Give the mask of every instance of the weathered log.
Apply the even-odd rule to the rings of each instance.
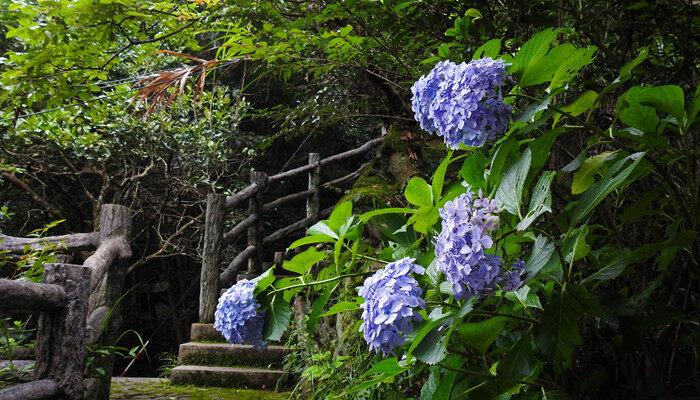
[[[226,197],[220,194],[210,193],[207,198],[207,204],[205,222],[204,244],[202,254],[202,264],[200,276],[199,323],[212,323],[218,299],[219,285],[219,276],[221,265],[221,255],[224,241],[223,228],[225,211]]]
[[[231,284],[241,268],[255,252],[255,246],[249,246],[238,254],[225,270],[219,275],[219,283],[220,287],[224,288]]]
[[[340,160],[364,153],[383,142],[384,136],[377,138],[369,141],[360,147],[337,154],[321,160],[319,165],[324,166]],[[297,175],[303,173],[313,170],[315,166],[307,164],[269,177],[269,183],[271,183],[286,179]]]
[[[0,400],[36,400],[53,399],[57,397],[59,392],[58,384],[55,381],[48,379],[36,381],[8,387],[10,388],[0,389]]]
[[[117,337],[119,327],[121,323],[121,317],[118,307],[127,266],[126,262],[131,255],[131,250],[129,245],[131,229],[130,211],[127,207],[111,204],[102,206],[100,215],[99,228],[101,242],[95,254],[86,260],[84,265],[93,269],[91,281],[91,292],[88,309],[89,320],[91,321],[90,332],[97,330],[100,334],[97,342],[103,345],[113,345]],[[102,400],[108,400],[113,366],[113,356],[97,356],[92,366],[103,369],[104,373],[94,381],[97,385],[88,387],[86,398]],[[109,312],[102,313],[98,310],[104,306]],[[102,318],[96,318],[96,314],[102,314]]]
[[[358,169],[351,173],[331,181],[327,182],[322,185],[325,188],[329,188],[334,187],[343,183],[347,181],[355,179],[361,175],[363,171],[369,164],[369,162],[362,164]]]
[[[255,222],[248,230],[248,246],[255,246],[255,254],[249,259],[248,270],[249,273],[262,273],[262,261],[264,252],[263,239],[263,228],[262,224],[263,214],[263,209],[262,196],[268,181],[268,177],[264,172],[252,171],[250,175],[250,182],[260,188],[249,200],[249,214],[255,214],[257,217]]]
[[[19,348],[15,348],[9,351],[10,354],[0,353],[0,360],[6,360],[4,359],[15,360],[34,359],[35,355],[34,349],[29,348],[21,347]]]
[[[309,226],[318,220],[318,218],[312,217],[308,217],[287,226],[265,237],[263,242],[266,246],[283,238],[292,233]]]
[[[312,218],[317,219],[320,208],[320,182],[321,178],[320,171],[320,155],[317,153],[309,153],[309,165],[315,167],[308,173],[308,190],[312,191],[313,194],[307,199],[306,206],[306,214],[307,218]]]
[[[226,198],[226,203],[225,207],[227,211],[233,208],[243,201],[247,200],[257,192],[259,188],[256,184],[250,184],[250,185],[240,190],[234,194]]]
[[[49,284],[58,284],[65,290],[66,304],[60,313],[52,314],[42,314],[39,319],[37,333],[37,341],[35,375],[35,379],[51,379],[58,384],[61,398],[67,400],[82,400],[85,389],[83,382],[83,374],[85,367],[85,355],[86,319],[90,272],[87,268],[80,265],[66,264],[48,264],[45,268],[44,283]]]
[[[223,236],[223,240],[224,244],[228,244],[232,242],[237,238],[244,233],[256,222],[257,218],[257,214],[251,214],[245,219],[236,224],[230,231],[226,232]]]
[[[270,202],[263,205],[263,211],[267,213],[268,212],[276,209],[284,204],[304,199],[306,199],[314,193],[311,189],[304,191],[292,194],[282,197]]]
[[[90,250],[96,248],[99,242],[99,232],[92,232],[90,233],[79,233],[38,238],[23,238],[4,235],[0,233],[0,251],[5,251],[13,253],[23,252],[28,248],[34,251],[50,248],[54,248],[68,251],[73,251]]]
[[[15,280],[0,279],[0,309],[24,311],[53,312],[62,309],[66,303],[66,294],[64,289],[59,285],[35,283]]]
[[[362,154],[368,151],[383,142],[385,137],[381,135],[381,137],[371,140],[367,142],[363,145],[357,148],[341,153],[337,154],[321,160],[321,166],[336,162],[340,160]]]

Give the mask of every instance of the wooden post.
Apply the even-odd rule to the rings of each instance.
[[[214,314],[218,300],[220,291],[219,282],[223,245],[223,234],[226,196],[221,194],[209,193],[207,199],[207,204],[205,220],[204,245],[202,255],[202,262],[200,282],[199,319],[199,323],[213,323],[214,319]]]
[[[51,379],[58,384],[61,399],[72,400],[82,399],[85,391],[83,376],[85,365],[85,349],[87,304],[91,271],[81,265],[65,264],[48,264],[45,268],[44,282],[48,284],[56,284],[64,287],[66,302],[65,307],[60,311],[52,313],[41,313],[38,324],[35,375],[35,379]]]
[[[274,265],[280,266],[283,264],[284,258],[284,252],[275,252],[274,255]]]
[[[255,183],[259,189],[249,200],[249,214],[253,214],[257,215],[256,221],[248,230],[248,245],[256,247],[253,256],[249,259],[248,266],[248,273],[255,275],[262,273],[262,261],[264,252],[263,237],[264,233],[262,224],[263,218],[263,196],[268,179],[267,173],[252,171],[250,175],[250,184]]]
[[[321,185],[320,166],[320,153],[309,153],[309,165],[314,167],[308,174],[308,189],[314,192],[307,198],[306,207],[306,212],[307,218],[312,218],[318,221],[320,208],[320,189]]]
[[[130,210],[126,207],[114,204],[102,205],[99,224],[100,245],[96,253],[100,252],[100,248],[113,247],[121,247],[120,257],[113,257],[114,261],[103,266],[103,273],[99,274],[93,271],[93,276],[97,281],[90,296],[88,311],[88,319],[89,337],[96,338],[97,346],[110,346],[115,345],[121,323],[121,316],[118,308],[123,289],[123,284],[126,272],[127,261],[130,250],[128,246],[130,240],[131,226]],[[96,356],[93,365],[94,369],[100,368],[103,372],[89,380],[86,395],[86,399],[108,400],[114,361],[114,355]]]

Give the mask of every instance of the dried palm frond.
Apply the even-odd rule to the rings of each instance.
[[[193,61],[197,64],[184,66],[169,70],[160,71],[145,77],[134,84],[134,88],[138,90],[133,98],[144,104],[146,110],[145,116],[149,115],[156,109],[170,105],[179,95],[183,94],[189,78],[197,76],[193,89],[193,93],[195,97],[201,93],[204,89],[206,76],[209,71],[222,64],[222,61],[216,60],[207,60],[181,53],[168,50],[159,50],[158,52],[172,55]],[[235,64],[241,60],[235,60]]]

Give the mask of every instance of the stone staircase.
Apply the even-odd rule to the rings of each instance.
[[[173,369],[170,380],[175,384],[186,384],[200,386],[233,387],[257,389],[282,390],[292,387],[295,381],[290,375],[282,370],[281,366],[285,356],[290,353],[289,349],[283,346],[270,345],[265,348],[258,349],[250,345],[233,345],[226,343],[222,336],[215,330],[212,324],[194,323],[191,328],[191,342],[179,345],[179,366]]]

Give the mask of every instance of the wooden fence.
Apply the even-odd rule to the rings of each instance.
[[[113,356],[96,357],[92,367],[104,370],[103,376],[84,379],[86,347],[101,344],[112,344],[116,337],[119,324],[118,313],[113,312],[121,295],[126,267],[125,261],[131,256],[130,240],[131,222],[129,209],[120,205],[108,204],[101,207],[99,227],[95,232],[38,238],[19,238],[0,234],[0,250],[12,253],[24,253],[26,249],[37,250],[49,249],[67,253],[84,250],[94,250],[93,254],[84,261],[83,265],[53,264],[46,266],[44,284],[0,279],[0,309],[41,312],[37,334],[36,364],[34,370],[35,381],[0,390],[0,400],[19,399],[43,399],[56,398],[70,400],[83,398],[101,400],[108,400],[113,364]]]
[[[205,228],[200,287],[199,317],[201,323],[212,323],[221,289],[234,283],[242,267],[247,264],[247,273],[255,275],[263,272],[263,259],[266,248],[289,235],[307,227],[330,214],[332,208],[320,210],[321,190],[338,186],[358,178],[368,163],[363,164],[354,172],[321,184],[321,168],[342,160],[367,153],[383,142],[384,136],[371,140],[357,148],[322,159],[318,153],[309,153],[308,164],[270,176],[258,171],[251,172],[249,185],[230,196],[212,193],[208,195],[205,222]],[[283,205],[305,199],[306,205],[305,217],[268,235],[264,234],[262,223],[265,215]],[[272,184],[281,184],[285,180],[305,173],[309,175],[307,189],[265,202],[264,193]],[[222,272],[222,254],[225,246],[230,244],[247,234],[247,246],[239,252]],[[225,218],[234,208],[247,202],[247,216],[225,233]],[[279,252],[275,257],[275,262],[282,261]]]

